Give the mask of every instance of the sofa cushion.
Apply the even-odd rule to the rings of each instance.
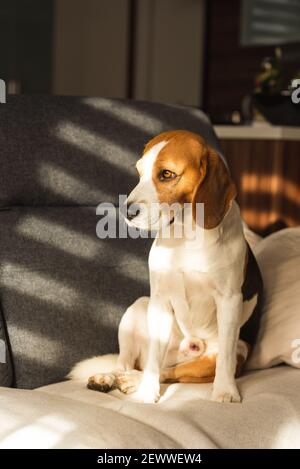
[[[248,369],[267,368],[283,362],[300,369],[300,322],[299,318],[300,286],[299,268],[300,264],[300,227],[294,227],[278,231],[265,238],[255,246],[254,252],[263,276],[264,286],[264,301],[259,333],[256,344],[247,365]]]
[[[9,97],[5,106],[0,106],[0,159],[1,163],[0,182],[0,205],[96,205],[103,200],[117,203],[119,194],[126,194],[136,181],[136,172],[134,164],[141,153],[144,145],[151,137],[163,131],[180,128],[198,132],[212,145],[220,151],[217,139],[207,117],[200,110],[193,108],[152,103],[95,98],[44,96],[25,96]]]
[[[78,381],[58,383],[31,391],[10,389],[0,389],[0,448],[172,448],[300,448],[300,383],[297,370],[287,367],[276,368],[249,373],[238,380],[243,399],[242,404],[220,404],[209,400],[213,384],[185,384],[177,383],[169,386],[163,385],[162,396],[159,403],[153,405],[136,403],[134,394],[126,396],[116,391],[106,394],[88,390],[85,383]]]
[[[121,316],[125,310],[137,297],[147,294],[149,289],[147,265],[147,254],[151,240],[143,239],[99,239],[96,235],[96,225],[99,220],[94,207],[58,207],[28,208],[22,207],[0,212],[0,282],[2,306],[6,321],[12,349],[15,368],[16,387],[32,388],[63,379],[72,366],[79,360],[93,355],[117,351],[117,327]]]

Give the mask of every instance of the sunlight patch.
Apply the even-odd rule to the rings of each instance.
[[[272,443],[271,449],[293,449],[299,447],[299,438],[300,424],[298,420],[294,419],[290,419],[288,422],[282,423],[278,429],[276,435],[273,429],[273,435],[274,435]]]
[[[22,294],[27,294],[41,300],[41,291],[43,292],[42,301],[52,303],[64,307],[70,308],[71,303],[76,304],[79,296],[81,297],[76,290],[63,284],[60,282],[55,280],[45,273],[43,272],[34,272],[22,266],[12,263],[5,263],[2,268],[2,285],[7,288],[18,291]]]
[[[50,370],[55,367],[54,356],[57,360],[61,355],[64,359],[67,350],[72,350],[70,345],[67,340],[62,343],[61,337],[58,338],[50,337],[43,330],[39,331],[32,329],[28,330],[28,327],[19,325],[15,323],[10,325],[10,332],[12,336],[22,338],[30,336],[30,344],[25,343],[21,350],[14,350],[14,356],[20,360],[27,360],[32,363],[36,364],[37,362],[39,367],[42,365],[49,367]],[[46,351],[45,353],[41,353],[41,351]],[[46,323],[46,316],[45,321]]]
[[[26,216],[16,227],[16,231],[23,236],[54,247],[77,257],[91,259],[95,257],[99,248],[99,242],[89,236],[77,232],[59,224],[34,215]]]
[[[42,162],[39,169],[39,179],[42,186],[50,190],[54,193],[64,197],[73,202],[78,202],[78,199],[83,198],[82,202],[83,204],[88,200],[101,200],[111,196],[111,191],[104,191],[98,188],[92,189],[90,184],[86,183],[77,177],[68,173],[65,169],[53,164]]]
[[[25,424],[19,429],[14,431],[8,436],[2,439],[1,446],[5,448],[12,448],[27,449],[32,448],[36,449],[49,448],[56,446],[70,433],[74,431],[75,425],[60,416],[52,415],[48,415],[38,418],[29,424]]]
[[[60,123],[55,130],[55,136],[69,144],[73,145],[82,150],[99,158],[99,160],[106,160],[111,165],[117,168],[121,168],[128,171],[128,167],[132,165],[134,161],[132,157],[132,152],[122,145],[104,136],[91,131],[71,122],[66,121]]]
[[[97,99],[93,98],[84,98],[83,103],[91,107],[100,111],[104,111],[108,114],[118,119],[124,121],[128,125],[132,126],[144,132],[148,132],[152,134],[160,132],[164,130],[164,125],[161,119],[154,117],[143,110],[136,109],[125,103],[118,101],[114,104],[110,99],[106,101],[101,98]]]
[[[287,198],[292,202],[299,205],[300,195],[300,190],[297,184],[287,180],[282,176],[274,174],[272,175],[260,175],[259,177],[255,174],[244,174],[242,177],[241,188],[242,186],[242,192],[253,192],[257,193],[261,192],[271,194],[278,194]]]

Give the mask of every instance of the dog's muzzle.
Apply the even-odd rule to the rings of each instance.
[[[141,213],[140,205],[136,203],[129,203],[131,204],[127,204],[126,217],[129,221],[131,221]]]

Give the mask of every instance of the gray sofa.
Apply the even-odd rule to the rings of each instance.
[[[0,364],[0,385],[33,388],[62,380],[72,365],[84,357],[117,351],[117,329],[120,318],[126,307],[138,297],[148,292],[147,255],[149,239],[109,239],[101,240],[96,237],[96,206],[103,201],[118,204],[118,194],[127,194],[134,185],[137,177],[134,165],[146,142],[157,133],[170,129],[183,128],[202,133],[213,145],[218,146],[213,130],[204,114],[197,109],[149,103],[92,98],[37,96],[9,97],[7,104],[0,106],[0,248],[2,326],[0,330],[7,343],[7,364]]]
[[[139,102],[90,98],[39,96],[9,97],[7,104],[0,105],[0,300],[0,340],[6,356],[0,365],[0,447],[78,448],[113,447],[271,447],[273,442],[269,429],[274,424],[273,409],[279,424],[291,412],[291,404],[284,396],[276,402],[264,398],[266,390],[292,387],[295,376],[292,369],[265,370],[242,378],[240,384],[247,403],[237,407],[234,414],[231,406],[208,402],[211,385],[172,385],[166,388],[161,403],[153,406],[139,404],[115,392],[106,396],[86,389],[86,383],[65,381],[65,375],[77,361],[94,355],[117,352],[117,329],[120,318],[126,307],[138,297],[148,292],[147,254],[151,239],[98,239],[96,235],[96,207],[101,202],[118,203],[118,194],[127,194],[136,182],[135,163],[146,141],[161,131],[181,128],[198,132],[220,151],[217,139],[207,118],[202,112],[194,108]],[[278,439],[278,446],[285,445],[286,439]],[[259,420],[260,432],[255,431]]]

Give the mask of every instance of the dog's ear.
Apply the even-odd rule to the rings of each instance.
[[[236,187],[232,181],[228,170],[222,158],[208,145],[203,152],[200,162],[200,173],[199,184],[196,190],[193,201],[193,211],[194,217],[196,212],[196,203],[204,203],[204,229],[212,229],[219,225],[225,215],[230,207],[233,199],[236,197]]]

